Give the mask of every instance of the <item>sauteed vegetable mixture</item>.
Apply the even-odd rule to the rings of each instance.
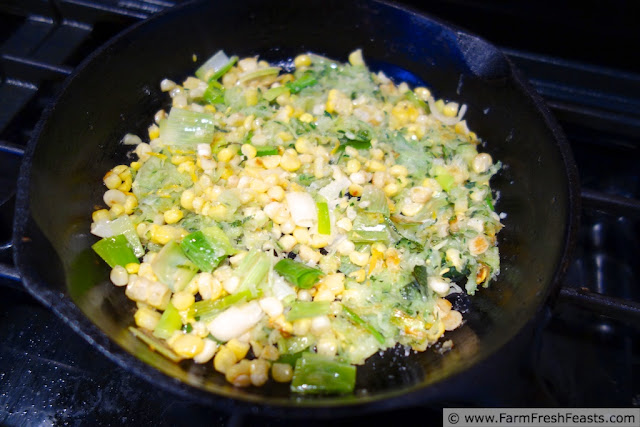
[[[94,211],[91,232],[102,238],[92,248],[111,266],[111,281],[138,305],[130,332],[173,361],[192,359],[197,363],[210,363],[235,386],[262,386],[266,381],[289,382],[292,391],[302,393],[350,393],[355,387],[356,367],[375,353],[399,345],[421,352],[462,323],[462,317],[444,297],[455,292],[475,293],[478,286],[486,286],[500,272],[496,235],[502,227],[488,182],[501,166],[486,153],[478,153],[479,140],[462,119],[467,106],[435,99],[427,88],[394,83],[381,72],[371,73],[357,50],[345,64],[312,54],[299,55],[293,62],[275,66],[252,56],[240,60],[218,52],[180,85],[164,79],[160,87],[173,98],[170,111],[160,110],[148,130],[149,143],[129,133],[122,142],[135,145],[136,161],[114,167],[104,175],[106,209]]]

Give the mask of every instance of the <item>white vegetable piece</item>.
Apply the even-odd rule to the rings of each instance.
[[[351,182],[346,176],[342,176],[337,179],[335,179],[329,184],[324,187],[318,191],[318,194],[325,198],[328,202],[329,208],[334,208],[338,202],[339,197],[341,192],[346,189],[350,186]]]
[[[427,282],[429,287],[440,296],[446,296],[449,292],[449,287],[450,287],[449,283],[443,277],[429,276]]]
[[[217,340],[225,342],[242,335],[258,323],[263,316],[263,312],[257,301],[252,301],[239,307],[233,306],[224,311],[212,320],[207,326],[210,332]]]
[[[270,317],[276,317],[283,313],[283,305],[280,300],[275,297],[266,297],[259,300],[259,304],[263,311]]]
[[[288,192],[285,196],[289,211],[294,222],[297,226],[304,227],[312,227],[317,221],[317,214],[316,205],[311,195],[305,192]]]

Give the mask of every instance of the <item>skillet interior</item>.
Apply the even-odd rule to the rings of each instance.
[[[383,3],[319,1],[300,7],[288,2],[277,3],[248,0],[243,2],[207,2],[180,8],[127,31],[82,66],[38,128],[22,167],[16,216],[15,257],[29,290],[64,318],[75,329],[116,362],[160,385],[214,403],[231,397],[235,403],[295,407],[352,406],[382,399],[401,405],[403,393],[418,392],[426,400],[437,398],[433,385],[468,368],[500,348],[535,314],[564,266],[562,260],[571,239],[574,172],[563,137],[536,95],[532,99],[505,57],[488,43],[423,17]],[[144,135],[155,111],[168,105],[168,97],[159,91],[159,82],[166,77],[180,82],[217,49],[241,56],[259,54],[266,60],[281,60],[307,50],[342,60],[356,47],[361,47],[370,66],[405,81],[424,81],[438,96],[468,104],[467,120],[470,127],[487,142],[486,150],[506,165],[491,185],[501,193],[497,209],[506,213],[505,228],[499,236],[503,272],[491,287],[462,302],[469,307],[465,326],[449,335],[457,346],[443,357],[433,351],[405,356],[397,351],[374,357],[359,370],[356,396],[300,399],[291,397],[284,385],[271,384],[259,389],[234,389],[210,369],[184,362],[176,366],[149,350],[125,331],[132,321],[134,304],[108,281],[108,269],[89,248],[96,239],[88,233],[93,207],[102,203],[101,179],[105,171],[127,159],[127,148],[118,143],[127,131]]]

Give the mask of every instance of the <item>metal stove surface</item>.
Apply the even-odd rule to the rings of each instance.
[[[555,304],[537,320],[537,326],[512,343],[507,350],[519,356],[505,361],[495,361],[485,374],[495,385],[483,391],[484,399],[473,402],[442,402],[447,405],[508,406],[640,406],[640,305],[639,267],[640,217],[640,75],[636,74],[629,57],[604,48],[618,40],[638,40],[626,2],[610,1],[607,7],[582,8],[580,12],[557,5],[551,15],[545,2],[522,2],[516,6],[492,1],[438,0],[423,4],[415,0],[407,4],[481,34],[504,49],[546,99],[568,135],[580,170],[584,206],[579,244],[566,282]],[[297,421],[228,413],[196,404],[158,389],[106,359],[24,291],[13,269],[10,243],[14,190],[21,154],[40,115],[70,73],[84,57],[122,29],[180,1],[148,0],[8,0],[0,3],[0,425],[92,425],[135,424],[188,425],[210,424],[249,425],[295,425]],[[335,420],[336,424],[347,425],[356,422],[398,422],[441,417],[440,409],[420,407],[351,419]],[[325,421],[304,420],[306,425],[325,425]]]

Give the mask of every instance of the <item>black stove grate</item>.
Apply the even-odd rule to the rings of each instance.
[[[436,0],[427,9],[415,1],[412,6],[461,25],[500,45],[546,100],[569,138],[581,176],[583,209],[579,243],[567,278],[554,306],[537,332],[531,369],[515,378],[535,385],[533,393],[509,395],[514,390],[495,391],[487,404],[504,405],[624,406],[640,405],[640,339],[640,296],[638,255],[640,250],[640,75],[633,72],[632,64],[608,51],[592,56],[578,40],[597,40],[596,44],[636,35],[623,2],[611,2],[611,10],[603,11],[603,27],[598,35],[572,21],[572,32],[585,32],[582,39],[574,34],[558,46],[551,43],[559,33],[563,9],[552,19],[536,7],[508,5],[503,2],[471,2],[463,0]],[[252,423],[252,419],[216,412],[154,388],[105,359],[23,291],[12,262],[11,235],[15,187],[20,160],[35,125],[66,79],[84,58],[118,32],[139,21],[183,1],[143,0],[11,0],[0,3],[0,285],[0,358],[0,424],[118,423],[143,422],[183,424],[186,419],[233,424]],[[526,28],[547,26],[538,38],[528,37],[520,30],[511,34],[500,24],[494,25],[489,17],[506,17]],[[375,420],[424,417],[424,407],[378,416]],[[260,420],[264,424],[282,425],[283,420]]]

